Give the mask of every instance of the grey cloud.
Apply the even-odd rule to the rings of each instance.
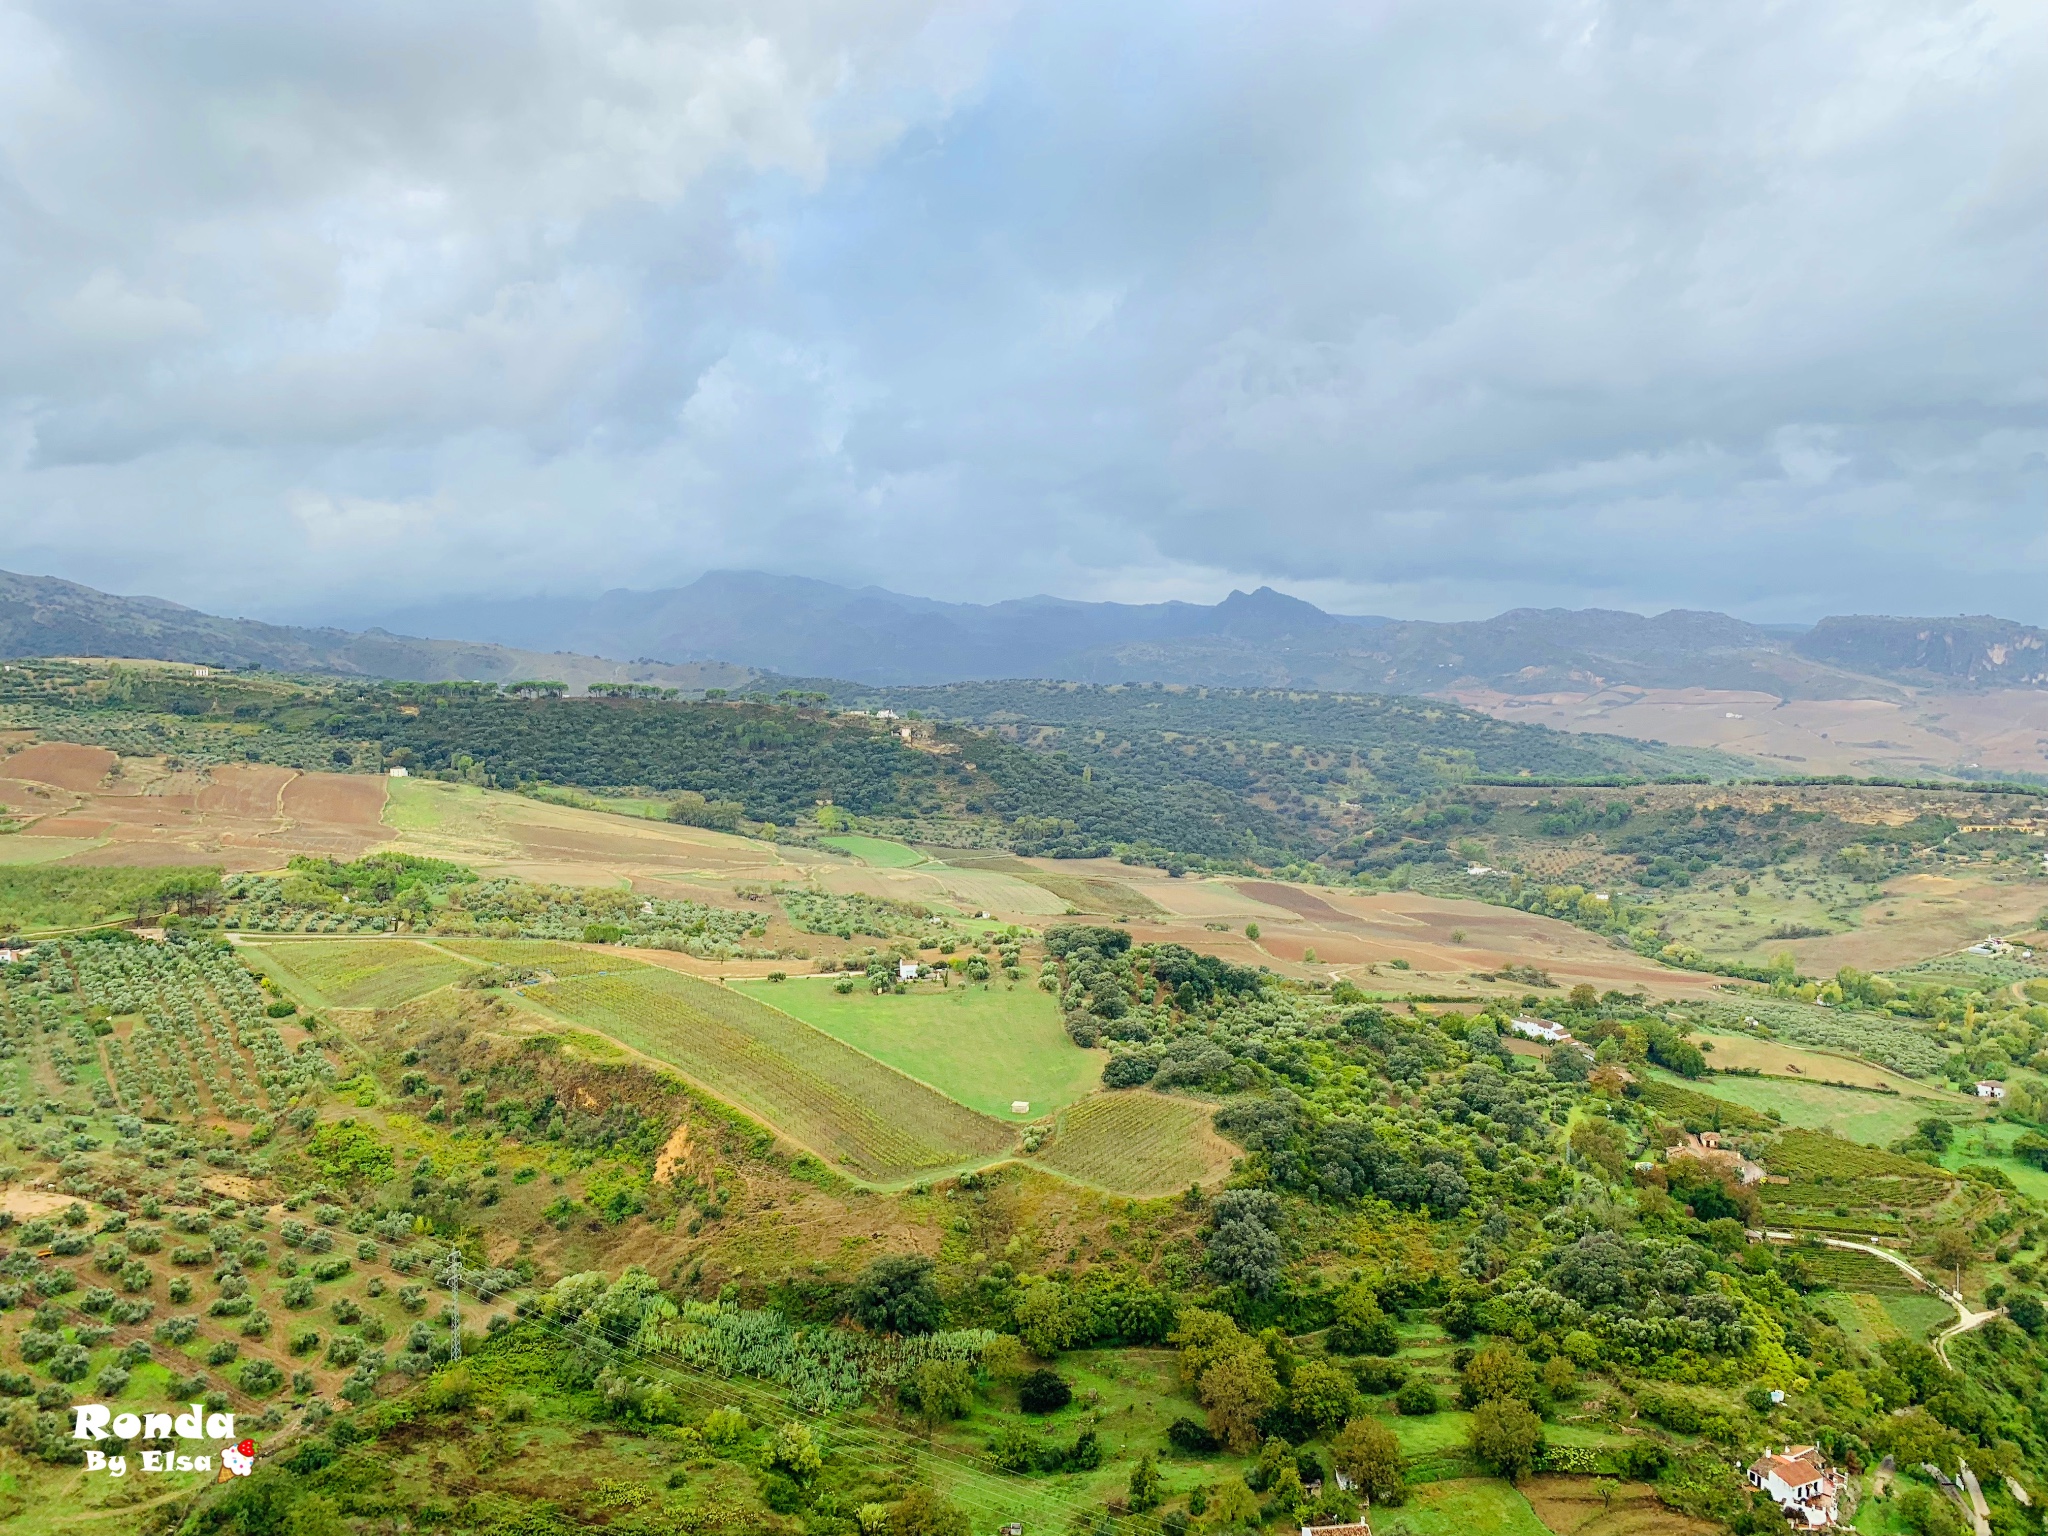
[[[2032,8],[2016,3],[1654,6],[1592,3],[1055,5],[570,4],[253,8],[102,4],[0,7],[0,492],[15,564],[288,618],[398,595],[669,584],[714,566],[755,565],[947,595],[1201,596],[1270,579],[1335,606],[1457,616],[1526,602],[1728,607],[1760,618],[1878,607],[2046,614],[2048,438],[2040,257],[2048,230],[2048,60]]]

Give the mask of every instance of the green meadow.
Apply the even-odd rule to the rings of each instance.
[[[1012,1121],[1011,1102],[1028,1100],[1032,1119],[1074,1102],[1098,1087],[1103,1052],[1077,1050],[1065,1033],[1053,997],[1035,988],[998,982],[874,995],[862,987],[841,995],[825,977],[782,982],[737,982],[733,986],[980,1111]]]
[[[924,854],[900,842],[858,834],[844,834],[819,838],[820,843],[840,850],[873,867],[888,868],[904,868],[929,862]]]

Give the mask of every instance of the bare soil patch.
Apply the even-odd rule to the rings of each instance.
[[[345,774],[303,773],[285,786],[281,803],[282,813],[297,822],[338,832],[351,831],[381,842],[392,835],[381,825],[388,781],[380,776]]]
[[[259,764],[220,765],[211,770],[210,781],[195,795],[195,810],[243,819],[273,820],[282,816],[282,800],[284,788],[299,775],[297,770]]]
[[[1519,1485],[1541,1523],[1556,1536],[1697,1536],[1708,1536],[1720,1528],[1710,1522],[1691,1517],[1664,1506],[1649,1486],[1638,1482],[1614,1485],[1611,1498],[1602,1499],[1596,1479],[1553,1475],[1532,1476]]]
[[[0,763],[0,771],[9,778],[31,781],[75,791],[89,791],[98,787],[119,760],[116,754],[106,749],[65,743],[46,742],[25,747]]]

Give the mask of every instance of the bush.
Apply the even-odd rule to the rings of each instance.
[[[1040,1369],[1029,1374],[1020,1381],[1018,1388],[1020,1407],[1026,1412],[1036,1414],[1048,1414],[1065,1407],[1072,1400],[1072,1392],[1068,1383],[1055,1372],[1048,1369]]]
[[[1633,1480],[1652,1481],[1660,1475],[1669,1463],[1669,1456],[1664,1446],[1653,1440],[1635,1440],[1621,1449],[1616,1458],[1617,1469],[1622,1476]]]
[[[1432,1384],[1417,1377],[1404,1383],[1395,1396],[1396,1411],[1403,1416],[1427,1416],[1437,1413],[1442,1407],[1440,1396]]]
[[[67,1383],[80,1380],[89,1372],[90,1360],[88,1352],[80,1346],[73,1344],[64,1347],[51,1359],[47,1367],[48,1372],[55,1381]]]
[[[1384,1358],[1366,1357],[1357,1361],[1353,1368],[1353,1373],[1361,1391],[1374,1395],[1391,1393],[1399,1389],[1410,1377],[1406,1367]]]
[[[1121,1052],[1111,1057],[1102,1070],[1102,1081],[1105,1087],[1113,1089],[1139,1086],[1151,1081],[1157,1069],[1156,1064],[1151,1058],[1135,1052]]]
[[[1336,1316],[1329,1333],[1329,1347],[1343,1354],[1390,1356],[1398,1349],[1398,1336],[1392,1322],[1381,1309],[1376,1295],[1362,1284],[1346,1288],[1337,1299]]]
[[[1184,1415],[1172,1422],[1167,1431],[1167,1439],[1178,1450],[1187,1455],[1210,1455],[1220,1449],[1220,1444],[1206,1426]]]
[[[939,1329],[944,1319],[944,1307],[933,1278],[935,1266],[930,1259],[918,1254],[888,1255],[872,1263],[852,1287],[849,1300],[850,1314],[868,1329],[908,1335],[927,1334]]]
[[[275,1390],[284,1383],[284,1374],[279,1367],[268,1361],[259,1359],[247,1362],[240,1368],[239,1379],[244,1390],[255,1395],[263,1395]]]

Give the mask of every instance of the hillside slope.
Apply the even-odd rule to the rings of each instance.
[[[429,681],[463,679],[500,682],[544,676],[580,687],[594,681],[641,681],[686,688],[741,685],[754,675],[751,669],[726,665],[622,663],[597,657],[541,653],[490,644],[399,635],[376,629],[360,633],[340,629],[285,626],[214,616],[154,597],[113,595],[59,579],[0,572],[0,654],[12,657],[103,656],[190,662],[228,667]]]

